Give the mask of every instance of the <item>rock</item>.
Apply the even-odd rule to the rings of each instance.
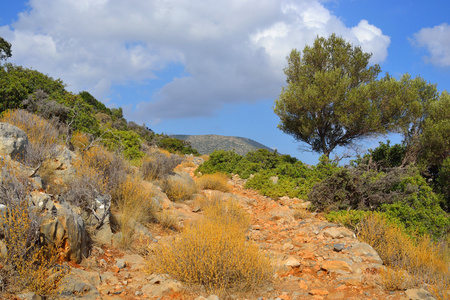
[[[131,270],[145,269],[143,268],[147,267],[147,261],[141,256],[137,254],[127,254],[123,256],[123,260],[125,261],[127,266],[129,266]]]
[[[347,251],[351,254],[351,255],[361,257],[364,261],[369,262],[380,264],[384,264],[382,260],[378,254],[369,244],[365,243],[359,243],[354,245],[353,246],[353,247]]]
[[[323,230],[323,233],[324,237],[330,237],[334,239],[337,239],[347,237],[352,238],[356,238],[355,234],[350,230],[344,227],[330,227],[332,228],[327,228]]]
[[[292,257],[290,257],[282,263],[284,264],[282,265],[289,267],[295,268],[300,266],[301,265],[300,260],[299,262],[296,258]]]
[[[118,259],[116,262],[116,266],[120,269],[122,269],[126,267],[127,265],[125,260],[123,259]]]
[[[271,176],[270,179],[272,182],[272,183],[276,185],[277,184],[279,179],[278,176]]]
[[[147,295],[151,297],[160,297],[172,292],[176,292],[180,291],[182,287],[181,283],[175,280],[170,279],[165,276],[159,275],[150,276],[149,284],[144,285],[142,288],[142,292]]]
[[[9,156],[15,160],[22,160],[25,158],[28,144],[29,144],[28,138],[24,131],[17,127],[13,125],[6,123],[0,123],[0,155]]]
[[[333,250],[337,252],[338,252],[342,251],[345,247],[345,245],[343,244],[333,244]]]
[[[346,261],[342,260],[330,260],[328,261],[324,261],[321,266],[321,268],[327,271],[330,271],[338,273],[351,273],[352,271],[351,267],[350,266]]]
[[[81,217],[68,203],[64,202],[62,203],[53,203],[56,211],[48,212],[43,216],[43,220],[40,229],[44,239],[44,243],[47,243],[60,246],[65,250],[61,258],[79,263],[80,263],[83,257],[86,257],[88,252],[87,237],[86,231],[83,219]]]
[[[220,300],[220,298],[216,295],[211,295],[206,299],[209,300]]]
[[[44,300],[45,298],[32,292],[27,293],[18,295],[18,298],[24,300]]]
[[[313,289],[308,292],[312,295],[315,295],[324,296],[329,294],[329,292],[325,289],[321,288],[323,289]]]
[[[100,296],[100,294],[94,285],[100,285],[101,282],[99,274],[96,272],[89,272],[79,269],[72,269],[71,273],[64,278],[62,283],[60,286],[59,299],[78,299],[76,298],[85,299],[98,299]]]
[[[282,206],[281,206],[274,208],[270,213],[270,219],[273,221],[277,221],[281,219],[283,219],[287,221],[295,221],[294,215],[294,211],[292,210],[288,207]]]
[[[47,166],[53,170],[56,178],[64,183],[71,181],[74,177],[76,173],[76,169],[72,164],[73,160],[77,157],[76,153],[70,150],[64,146],[59,146],[57,149],[57,153],[56,157],[51,159],[47,161],[48,165]]]
[[[407,299],[414,300],[436,300],[429,292],[423,289],[409,289],[405,291],[406,295],[410,298]]]

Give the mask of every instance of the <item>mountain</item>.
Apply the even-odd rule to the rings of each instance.
[[[247,138],[230,136],[212,135],[171,135],[171,137],[187,141],[191,144],[192,148],[196,149],[199,153],[204,154],[209,154],[216,150],[235,150],[235,152],[241,155],[245,155],[248,152],[253,151],[259,149],[266,149],[273,152],[274,150],[264,145],[253,140]]]

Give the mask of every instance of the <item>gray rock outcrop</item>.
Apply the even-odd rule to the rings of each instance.
[[[28,138],[24,131],[13,125],[6,123],[0,123],[0,155],[10,156],[13,160],[23,160],[25,157],[28,144],[29,143]]]

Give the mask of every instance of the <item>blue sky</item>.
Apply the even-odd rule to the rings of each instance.
[[[302,49],[318,36],[328,36],[334,32],[373,55],[371,62],[380,64],[383,71],[397,77],[407,73],[437,84],[440,91],[450,90],[450,4],[449,0],[410,1],[336,0],[190,0],[40,0],[22,1],[0,0],[0,36],[12,43],[13,63],[38,70],[55,78],[61,78],[72,92],[88,91],[109,107],[123,107],[126,119],[145,124],[156,132],[171,134],[215,134],[247,137],[312,164],[316,163],[319,155],[298,151],[300,144],[276,128],[279,120],[271,109],[285,82],[283,70],[286,64],[286,57],[293,48]],[[374,147],[385,136],[363,142],[362,148]]]

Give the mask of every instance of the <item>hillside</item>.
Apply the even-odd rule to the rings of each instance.
[[[259,149],[266,149],[273,152],[274,150],[262,144],[248,138],[239,137],[231,136],[225,136],[210,134],[212,135],[172,135],[171,137],[186,141],[190,143],[192,147],[202,154],[209,154],[216,150],[235,150],[236,154],[244,155],[249,152]]]

